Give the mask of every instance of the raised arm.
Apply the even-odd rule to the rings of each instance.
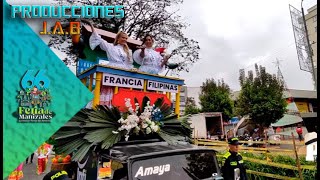
[[[145,45],[141,45],[143,46],[137,47],[141,49],[140,56],[142,58],[146,57],[145,56],[145,50],[146,46]]]
[[[108,43],[106,40],[102,39],[100,35],[97,33],[94,27],[91,22],[90,22],[86,20],[81,20],[84,22],[88,24],[89,25],[90,25],[92,31],[92,35],[90,36],[89,43],[91,49],[93,50],[99,45],[102,50],[107,51],[109,51],[107,50],[113,47],[113,44],[112,43]]]
[[[95,32],[95,29],[91,22],[87,20],[83,19],[81,21],[87,24],[91,27],[91,31],[94,32]]]

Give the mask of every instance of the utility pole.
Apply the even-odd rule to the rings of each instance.
[[[284,83],[285,89],[286,91],[287,88],[285,83],[284,78],[280,69],[280,61],[281,61],[283,60],[279,60],[277,57],[275,62],[273,62],[277,68],[277,77],[278,81],[282,81]]]
[[[283,83],[284,88],[284,92],[287,92],[288,94],[287,98],[289,99],[289,104],[290,104],[295,107],[290,108],[289,112],[295,114],[293,115],[297,115],[301,117],[301,116],[297,107],[294,101],[294,97],[292,95],[290,90],[285,81],[282,73],[280,67],[280,61],[283,61],[276,58],[276,60],[277,61],[273,62],[276,66],[278,70],[277,73],[277,77],[278,81]]]
[[[314,65],[312,57],[313,55],[310,43],[309,38],[306,22],[305,17],[303,5],[303,0],[301,0],[301,9],[303,20],[304,25],[306,34],[307,43],[308,47],[307,46],[308,52],[308,56],[310,57],[312,68],[312,78],[313,76],[315,90],[317,91],[317,82],[316,78]]]

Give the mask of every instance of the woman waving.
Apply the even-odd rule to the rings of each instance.
[[[171,56],[168,56],[162,57],[159,52],[156,52],[156,51],[152,49],[154,41],[153,37],[150,35],[146,35],[146,36],[143,41],[143,45],[139,48],[141,49],[135,51],[133,55],[135,62],[141,65],[139,69],[139,71],[140,71],[152,74],[160,74],[163,69],[163,67],[167,62],[170,57]]]
[[[121,31],[117,34],[114,43],[108,43],[106,40],[102,39],[100,35],[96,32],[94,27],[91,23],[86,21],[91,27],[92,31],[92,34],[89,40],[90,47],[92,50],[96,48],[99,45],[102,50],[106,51],[109,62],[109,66],[117,67],[125,69],[132,69],[133,67],[132,62],[133,64],[132,56],[132,52],[129,48],[127,44],[128,35],[125,33]]]

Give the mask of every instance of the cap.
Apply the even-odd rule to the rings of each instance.
[[[53,170],[55,171],[50,171],[49,173],[44,176],[43,180],[70,180],[72,179],[68,177],[68,173],[66,171],[62,170],[63,171],[59,170]]]
[[[228,144],[233,145],[239,145],[239,139],[236,137],[232,137],[234,138],[230,138],[228,141]]]

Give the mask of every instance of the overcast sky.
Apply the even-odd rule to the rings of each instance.
[[[240,68],[253,69],[255,62],[266,67],[268,72],[272,73],[276,73],[276,68],[274,62],[277,58],[281,60],[281,69],[286,82],[290,89],[301,89],[312,90],[313,86],[310,72],[300,71],[296,50],[289,9],[289,3],[300,10],[300,0],[196,0],[184,0],[184,3],[179,7],[180,11],[178,13],[191,25],[185,30],[186,36],[194,39],[199,42],[200,48],[200,60],[191,67],[189,73],[181,73],[180,77],[184,79],[187,86],[195,87],[201,85],[206,78],[212,78],[216,79],[223,78],[232,90],[239,90],[238,73]],[[305,10],[316,4],[316,0],[304,0],[304,6]],[[39,31],[39,24],[28,20],[28,24],[37,32]],[[35,3],[39,4],[50,3],[40,0],[29,0],[30,4]],[[9,2],[28,4],[27,1],[17,0],[10,0]],[[42,36],[45,42],[49,39]],[[55,51],[59,57],[63,56]]]
[[[296,89],[307,89],[312,90],[313,86],[310,73],[300,70],[296,50],[289,9],[289,3],[300,10],[300,0],[206,0],[200,0],[195,3],[191,0],[185,0],[180,12],[191,25],[185,32],[188,36],[193,38],[199,42],[201,60],[192,67],[190,73],[182,73],[181,76],[185,79],[188,86],[200,86],[206,78],[224,78],[225,82],[228,83],[233,90],[239,90],[240,86],[238,82],[239,68],[253,69],[255,62],[266,67],[268,72],[276,73],[276,68],[274,62],[277,58],[281,60],[281,70],[289,88]],[[304,5],[305,10],[316,4],[316,0],[305,0]]]

